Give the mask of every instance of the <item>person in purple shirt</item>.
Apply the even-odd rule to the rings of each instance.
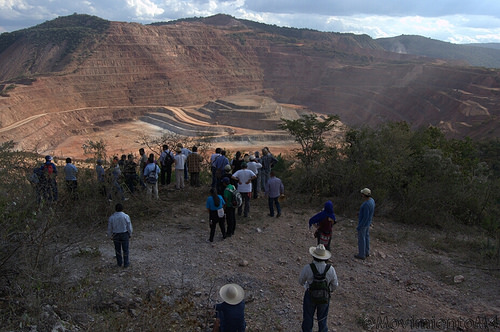
[[[270,178],[265,186],[265,192],[268,197],[268,202],[270,214],[269,212],[269,217],[274,217],[274,205],[276,206],[277,214],[276,216],[277,218],[281,216],[281,209],[279,201],[279,197],[284,194],[284,186],[281,180],[275,176],[274,171],[270,171]]]

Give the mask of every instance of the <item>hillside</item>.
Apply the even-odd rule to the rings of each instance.
[[[40,292],[52,300],[38,307],[29,302],[6,300],[12,311],[21,312],[28,318],[38,312],[42,320],[32,317],[31,324],[38,324],[38,330],[51,330],[61,325],[71,330],[112,331],[116,330],[181,331],[210,331],[213,320],[212,306],[219,301],[218,288],[227,283],[239,283],[245,290],[247,331],[296,331],[301,325],[303,288],[297,283],[301,268],[312,261],[307,249],[317,243],[307,225],[307,220],[321,209],[324,202],[297,195],[289,188],[286,202],[282,202],[283,214],[279,219],[267,216],[267,201],[262,198],[252,200],[249,218],[237,217],[236,235],[223,240],[218,228],[213,244],[208,242],[209,228],[204,207],[207,190],[187,186],[184,191],[164,190],[160,192],[160,202],[149,203],[139,196],[128,201],[125,210],[131,217],[134,229],[130,244],[131,267],[125,269],[117,267],[112,243],[105,235],[106,219],[92,221],[92,229],[79,228],[81,235],[71,235],[71,245],[66,245],[59,237],[57,245],[64,248],[54,261],[51,256],[41,269],[54,278],[41,287]],[[376,217],[371,233],[372,254],[365,262],[353,258],[356,248],[356,208],[337,216],[338,222],[333,228],[332,255],[330,262],[336,270],[340,285],[333,294],[328,319],[330,331],[439,331],[444,324],[452,331],[481,331],[499,328],[498,271],[482,263],[476,250],[470,250],[481,239],[470,232],[465,236],[418,227],[395,223]],[[114,206],[92,196],[92,203],[104,214],[111,215]]]
[[[469,44],[463,45],[440,41],[420,36],[406,35],[388,38],[379,38],[375,40],[378,44],[386,50],[392,52],[424,56],[433,58],[437,58],[464,62],[472,66],[491,68],[500,68],[500,45],[495,43],[487,44]]]
[[[467,45],[474,46],[488,48],[496,49],[499,50],[500,48],[500,43],[472,43],[474,44],[469,44]]]
[[[338,114],[343,122],[349,126],[376,125],[388,121],[407,121],[415,127],[432,125],[440,127],[452,137],[470,136],[478,138],[499,136],[500,90],[500,76],[497,70],[460,66],[453,62],[385,51],[370,37],[350,34],[326,33],[304,29],[281,28],[219,15],[213,17],[149,25],[105,21],[96,17],[77,14],[57,19],[28,29],[0,35],[0,136],[2,140],[15,140],[19,147],[44,151],[56,151],[59,145],[76,136],[103,133],[131,120],[139,130],[149,131],[152,123],[142,121],[159,108],[182,108],[192,119],[200,116],[199,107],[218,100],[251,96],[264,98],[277,105],[325,114]],[[181,125],[181,132],[221,127],[220,120],[209,116],[203,119],[207,124],[197,128]],[[231,116],[242,126],[230,128],[229,132],[237,132],[245,127],[245,113],[236,108]],[[279,113],[275,113],[275,124],[279,121]]]

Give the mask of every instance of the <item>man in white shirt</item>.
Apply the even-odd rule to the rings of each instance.
[[[123,212],[123,205],[119,202],[115,207],[115,213],[111,215],[108,221],[108,226],[107,233],[108,237],[112,239],[114,243],[116,256],[117,264],[120,268],[123,265],[126,269],[129,265],[129,240],[132,234],[133,229],[132,226],[131,221],[129,216]],[[123,256],[121,255],[123,250]]]
[[[66,158],[66,165],[64,168],[65,177],[67,189],[69,194],[70,194],[71,199],[75,200],[78,199],[77,184],[77,176],[78,170],[74,164],[72,164],[72,159],[70,158]]]
[[[256,199],[258,198],[258,189],[257,191],[258,185],[257,180],[259,172],[263,165],[257,162],[256,163],[256,159],[254,155],[253,155],[249,157],[249,161],[250,160],[247,164],[247,168],[253,172],[257,176],[256,179],[252,180],[252,188],[253,198]]]
[[[185,164],[187,157],[182,153],[182,149],[179,147],[177,147],[176,152],[177,153],[174,158],[175,166],[176,188],[177,189],[184,189],[184,172]]]
[[[236,172],[231,177],[238,182],[238,190],[241,194],[244,202],[242,206],[238,207],[238,215],[241,216],[243,209],[243,216],[248,217],[250,206],[250,196],[252,192],[252,180],[255,180],[257,178],[256,174],[247,168],[247,163],[243,162],[241,165],[241,169]]]

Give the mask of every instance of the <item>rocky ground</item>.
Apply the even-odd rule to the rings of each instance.
[[[282,203],[283,213],[280,218],[268,217],[267,201],[263,197],[252,201],[249,218],[238,217],[235,236],[223,240],[218,230],[213,244],[207,241],[209,233],[208,214],[204,207],[209,188],[187,188],[183,191],[161,190],[159,204],[149,205],[154,214],[145,209],[141,211],[124,208],[132,217],[134,233],[131,239],[131,265],[128,269],[116,268],[112,243],[105,237],[106,221],[81,243],[80,252],[97,252],[97,255],[68,255],[65,260],[69,277],[66,282],[81,283],[81,279],[90,278],[91,289],[102,289],[102,294],[93,297],[91,308],[81,315],[81,326],[94,327],[111,318],[101,312],[122,313],[129,322],[141,321],[143,331],[210,331],[210,307],[218,301],[218,288],[227,283],[239,283],[245,290],[247,331],[299,331],[301,322],[303,289],[297,282],[301,268],[312,261],[307,249],[315,244],[312,231],[307,228],[307,220],[322,208],[324,201],[291,195]],[[331,264],[336,268],[340,287],[333,293],[328,319],[329,331],[491,331],[500,329],[500,286],[498,269],[482,268],[479,261],[470,261],[462,254],[442,251],[439,245],[449,238],[433,229],[420,229],[376,218],[371,233],[372,254],[365,262],[354,259],[356,244],[356,210],[338,216],[338,222],[334,227]],[[180,299],[190,302],[190,310],[178,308],[183,303]],[[158,306],[153,305],[152,293],[161,297]],[[180,323],[192,319],[192,328]],[[133,327],[123,327],[119,330],[139,330]]]

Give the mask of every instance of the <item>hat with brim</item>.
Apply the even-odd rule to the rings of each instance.
[[[330,251],[326,250],[323,244],[320,244],[316,247],[310,247],[309,250],[310,254],[314,257],[321,260],[328,260],[331,256],[331,255]]]
[[[220,297],[227,303],[233,305],[239,304],[244,298],[245,294],[243,288],[237,284],[227,284],[223,286],[222,286],[219,292]]]

